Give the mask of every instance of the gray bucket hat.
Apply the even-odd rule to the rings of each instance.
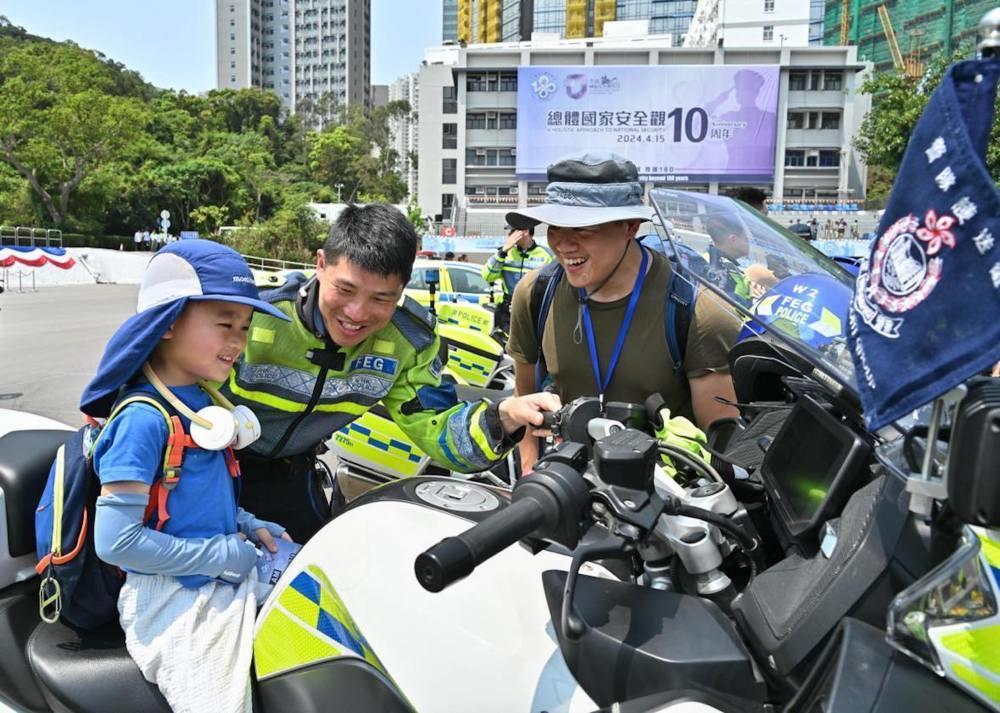
[[[543,223],[552,226],[574,228],[595,225],[622,220],[651,220],[654,211],[642,203],[643,189],[638,179],[638,170],[632,162],[622,156],[612,153],[584,153],[567,157],[549,166],[547,170],[548,184],[544,203],[534,207],[507,213],[506,220],[513,228],[528,228]]]

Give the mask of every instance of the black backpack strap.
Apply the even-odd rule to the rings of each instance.
[[[563,269],[558,261],[553,261],[542,267],[532,287],[530,298],[530,308],[538,349],[538,359],[536,363],[536,390],[541,390],[542,384],[547,373],[542,346],[542,339],[549,309],[551,305],[555,290],[563,275]]]
[[[697,296],[696,287],[689,279],[678,273],[682,270],[676,262],[671,261],[672,270],[668,286],[664,312],[664,325],[667,344],[674,366],[674,374],[681,374],[685,357],[689,331],[692,320],[695,300]]]

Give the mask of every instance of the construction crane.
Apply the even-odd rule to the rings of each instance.
[[[919,79],[923,74],[923,64],[919,61],[920,49],[920,35],[924,32],[918,28],[911,33],[909,51],[906,60],[902,55],[892,23],[886,6],[883,4],[878,6],[877,10],[882,27],[885,34],[894,65],[897,70],[912,78]]]
[[[877,11],[884,33],[886,37],[894,65],[898,72],[905,72],[906,68],[886,6],[884,4],[878,6]]]

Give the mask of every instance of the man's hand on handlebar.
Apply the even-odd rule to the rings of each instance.
[[[507,399],[499,403],[499,412],[504,430],[507,434],[512,434],[522,427],[527,427],[530,434],[539,437],[545,437],[550,434],[544,428],[544,413],[558,411],[562,405],[558,395],[542,392]]]

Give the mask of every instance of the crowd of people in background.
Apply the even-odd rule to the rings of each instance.
[[[160,249],[164,245],[177,241],[179,238],[168,233],[152,233],[147,229],[134,231],[132,251],[145,251],[154,252]]]

